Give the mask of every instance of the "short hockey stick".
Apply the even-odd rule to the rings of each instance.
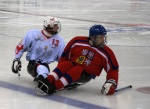
[[[115,92],[119,92],[124,90],[132,88],[132,85],[131,85],[118,89],[116,89]]]
[[[20,75],[19,71],[18,73],[17,73],[19,77]]]

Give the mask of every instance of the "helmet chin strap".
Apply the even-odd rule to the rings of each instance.
[[[98,45],[94,44],[96,43],[96,39],[92,39],[90,36],[90,40],[92,41],[93,46],[103,48],[105,45],[106,41],[104,42],[102,42]]]
[[[50,34],[45,30],[43,30],[44,35],[48,37],[52,37],[52,34]]]
[[[103,48],[105,45],[105,43],[103,42],[99,44],[98,47]]]
[[[95,41],[94,40],[93,45],[97,47],[102,48],[105,46],[105,43],[103,42],[98,45],[95,45]]]

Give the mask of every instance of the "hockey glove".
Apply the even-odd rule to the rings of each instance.
[[[109,81],[108,79],[102,87],[101,92],[103,95],[111,95],[115,93],[115,88],[116,90],[117,85],[115,81],[115,80],[110,79]]]
[[[18,71],[21,71],[21,66],[22,68],[20,59],[17,59],[17,58],[13,60],[12,67],[12,72],[14,73],[18,73]]]

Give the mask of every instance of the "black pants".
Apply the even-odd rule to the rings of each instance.
[[[32,77],[36,77],[37,76],[37,72],[36,71],[37,65],[40,65],[38,64],[43,65],[48,68],[48,69],[50,73],[50,69],[47,63],[41,63],[40,61],[36,62],[35,60],[31,60],[31,62],[30,60],[27,66],[27,71]]]
[[[80,78],[75,82],[78,83],[85,83],[89,82],[92,78],[91,79],[91,75],[84,71],[83,71]]]

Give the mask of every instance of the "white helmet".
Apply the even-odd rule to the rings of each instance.
[[[49,16],[45,18],[44,21],[44,25],[43,25],[45,30],[51,32],[51,34],[54,34],[52,35],[59,33],[61,30],[61,24],[59,20],[58,19],[58,18],[51,16]],[[55,32],[53,29],[54,25],[55,27],[57,24],[58,28]]]

